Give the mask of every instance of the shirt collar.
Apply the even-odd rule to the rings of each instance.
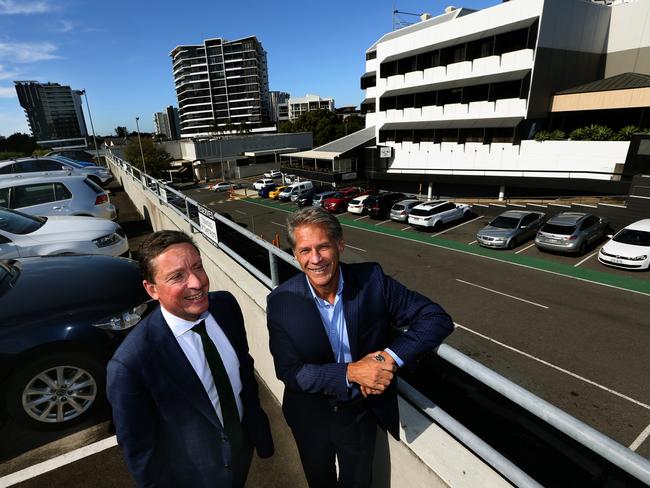
[[[316,293],[308,279],[305,274],[305,278],[307,282],[308,287],[313,297],[318,304],[325,304],[329,305],[329,302],[319,297]],[[338,278],[339,276],[337,291],[336,296],[340,298],[343,288],[344,282],[343,274],[339,265],[339,271]]]
[[[178,337],[192,329],[192,327],[201,321],[206,319],[209,315],[209,311],[204,312],[196,321],[188,321],[174,315],[168,311],[161,305],[161,311],[164,318],[166,322],[170,328],[175,337]]]

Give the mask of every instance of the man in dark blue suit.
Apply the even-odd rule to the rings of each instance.
[[[141,244],[140,257],[145,289],[160,304],[125,340],[109,363],[107,389],[119,443],[123,448],[129,470],[140,487],[244,487],[254,447],[260,457],[270,457],[274,451],[268,419],[261,407],[241,311],[234,297],[226,292],[209,293],[209,281],[197,249],[188,235],[175,231],[161,231],[153,234]]]
[[[283,412],[296,440],[304,470],[310,487],[366,487],[370,485],[377,424],[399,439],[399,417],[394,374],[398,367],[411,363],[421,354],[439,345],[453,329],[453,322],[440,306],[385,275],[377,263],[344,265],[338,261],[344,246],[341,226],[336,218],[323,210],[311,207],[291,214],[287,220],[288,237],[295,256],[304,272],[279,286],[268,296],[267,315],[271,349],[278,378],[285,383]],[[391,325],[409,328],[406,332],[395,335],[391,333]],[[335,457],[339,467],[338,480],[335,465]]]

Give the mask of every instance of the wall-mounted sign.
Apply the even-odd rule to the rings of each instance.
[[[199,212],[198,214],[201,231],[206,237],[216,243],[218,242],[216,227],[216,224],[214,220],[214,213],[210,210],[200,205],[197,206]]]
[[[353,180],[357,178],[357,174],[356,172],[352,172],[350,173],[346,173],[342,175],[342,180]]]
[[[379,157],[382,158],[390,158],[392,154],[392,148],[389,146],[380,146],[380,153]]]

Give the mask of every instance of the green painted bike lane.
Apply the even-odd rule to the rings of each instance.
[[[650,281],[643,280],[631,277],[615,275],[602,271],[579,268],[569,265],[546,260],[535,257],[525,256],[474,246],[451,240],[426,234],[411,233],[407,234],[399,230],[388,228],[380,228],[375,225],[343,217],[339,217],[341,224],[350,227],[412,241],[446,249],[483,257],[512,264],[565,276],[640,293],[650,295]],[[289,213],[293,211],[276,202],[262,199],[246,198],[241,200]]]

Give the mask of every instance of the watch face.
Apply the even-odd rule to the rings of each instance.
[[[376,361],[383,362],[385,361],[385,358],[380,354],[378,354],[374,356],[374,358]]]

